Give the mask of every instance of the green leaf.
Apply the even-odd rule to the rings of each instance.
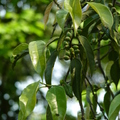
[[[82,17],[82,11],[81,7],[80,2],[79,0],[65,0],[64,2],[64,6],[66,10],[70,13],[73,23],[74,31],[76,36],[77,28],[79,27]]]
[[[109,108],[111,100],[110,99],[110,91],[108,90],[105,95],[104,98],[104,104],[105,110],[108,116],[108,114]]]
[[[52,115],[49,104],[47,107],[46,116],[46,120],[53,120]]]
[[[54,51],[49,58],[47,62],[47,63],[45,71],[45,76],[46,84],[49,84],[50,86],[51,82],[52,72],[54,65],[57,55],[57,53],[58,52]]]
[[[18,120],[23,120],[30,115],[34,108],[36,103],[36,95],[39,85],[39,81],[37,82],[35,82],[27,86],[23,91],[20,97],[19,96],[19,100],[20,110]]]
[[[112,79],[116,86],[117,87],[120,77],[120,75],[118,71],[120,71],[120,69],[118,61],[119,60],[115,61],[113,65],[111,67],[110,74]]]
[[[64,27],[68,14],[69,13],[65,10],[61,9],[62,10],[58,10],[56,13],[56,18],[57,22],[64,32]]]
[[[108,116],[109,120],[115,120],[115,119],[117,116],[120,110],[120,94],[116,96],[112,101],[110,105]]]
[[[35,70],[36,70],[36,72],[40,74],[41,78],[43,78],[43,74],[45,69],[46,61],[46,57],[45,52],[46,54],[45,47],[45,42],[40,40],[41,41],[34,41],[29,43],[29,52],[32,62],[33,65]]]
[[[50,107],[53,119],[54,120],[64,120],[66,112],[66,97],[64,88],[61,86],[55,86],[51,88],[50,88],[47,93],[46,98],[47,101]]]
[[[21,53],[25,50],[28,49],[28,44],[26,43],[22,43],[16,47],[13,51],[13,55],[15,56]]]
[[[79,60],[75,58],[75,60],[74,58],[71,62],[71,66],[69,67],[71,67],[71,71],[72,83],[72,88],[75,95],[78,100],[81,100],[81,96],[82,86],[81,71],[81,65],[82,67],[80,60]]]
[[[109,28],[110,30],[113,24],[113,17],[111,11],[104,5],[100,3],[91,2],[87,2],[97,13],[98,14],[99,14],[101,20],[104,26]]]
[[[89,65],[90,66],[91,74],[94,72],[95,68],[94,54],[90,44],[87,39],[86,37],[82,36],[78,36],[79,40],[83,47],[85,51]]]

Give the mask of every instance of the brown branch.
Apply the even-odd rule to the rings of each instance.
[[[57,0],[53,0],[56,5],[57,5],[59,9],[62,9],[60,5],[55,1]]]

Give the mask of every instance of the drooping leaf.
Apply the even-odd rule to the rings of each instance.
[[[95,69],[95,63],[94,58],[94,54],[90,44],[87,39],[86,37],[82,36],[78,36],[79,40],[83,47],[85,51],[89,65],[91,71],[91,75]]]
[[[46,116],[46,120],[53,120],[52,115],[49,104],[47,107]]]
[[[51,87],[48,91],[46,97],[46,99],[50,107],[53,119],[54,120],[64,120],[64,119],[66,112],[66,97],[64,88],[61,86],[53,86],[55,87]]]
[[[105,95],[104,98],[104,104],[105,110],[108,116],[108,114],[109,108],[111,100],[110,99],[110,91],[108,90]]]
[[[120,110],[120,94],[116,96],[112,101],[110,105],[109,111],[108,114],[108,119],[111,120],[115,120],[115,119],[117,116]]]
[[[100,3],[91,2],[87,2],[97,13],[98,14],[99,14],[101,20],[104,26],[109,28],[110,30],[113,24],[113,17],[111,11],[108,9],[110,8],[108,8],[104,5]]]
[[[40,74],[41,78],[43,78],[43,74],[45,69],[46,61],[46,55],[45,54],[46,52],[44,48],[45,48],[45,42],[43,41],[32,41],[34,42],[30,42],[29,45],[29,52],[32,62],[33,65],[35,70],[36,70],[36,72]]]
[[[27,86],[23,91],[20,97],[19,96],[19,100],[20,110],[18,120],[25,120],[25,118],[29,116],[34,108],[36,103],[36,95],[39,85],[39,81],[37,82],[35,82]]]
[[[79,60],[75,58],[75,60],[74,58],[71,62],[71,69],[70,67],[71,71],[72,82],[72,86],[73,92],[78,100],[81,100],[81,96],[82,86],[81,71],[81,65],[82,67],[80,60]]]
[[[52,73],[55,61],[57,56],[57,52],[55,51],[54,51],[49,58],[47,62],[47,63],[45,71],[45,78],[46,84],[51,84],[51,81]]]
[[[53,5],[53,0],[47,7],[44,14],[44,23],[46,24],[48,20],[49,16],[51,10]]]
[[[82,11],[81,7],[80,2],[79,0],[65,0],[64,2],[64,6],[66,10],[70,13],[73,23],[75,35],[76,35],[77,28],[79,27],[81,21],[82,15]]]
[[[57,22],[64,32],[64,27],[68,14],[69,13],[65,10],[61,9],[62,10],[58,10],[56,13],[56,18]]]
[[[15,56],[21,53],[25,50],[28,49],[28,44],[26,43],[22,43],[16,47],[13,51],[13,56]]]

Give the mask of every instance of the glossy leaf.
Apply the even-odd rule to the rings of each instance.
[[[109,28],[110,30],[113,24],[113,17],[111,11],[108,9],[110,8],[108,8],[104,5],[100,3],[91,2],[87,2],[97,13],[98,14],[99,14],[101,20],[104,26]]]
[[[54,120],[64,120],[64,119],[66,112],[66,97],[64,88],[61,86],[53,86],[55,87],[51,87],[48,91],[46,97],[46,99],[50,107],[53,119]]]
[[[39,81],[37,82],[35,82],[27,86],[23,91],[20,97],[19,96],[19,100],[20,110],[18,120],[23,120],[30,115],[34,108],[36,103],[36,95],[39,85]]]
[[[75,34],[76,35],[77,28],[78,28],[81,22],[82,15],[82,11],[81,7],[80,2],[79,0],[65,0],[64,2],[64,6],[66,10],[70,13],[73,23]]]
[[[51,10],[53,5],[53,0],[47,7],[44,14],[44,23],[46,24],[48,20],[49,16]]]
[[[117,116],[119,112],[120,108],[120,94],[116,96],[112,101],[110,105],[108,116],[109,120],[115,120],[115,119]]]
[[[87,39],[86,37],[82,36],[78,36],[79,40],[83,47],[85,51],[89,65],[91,71],[91,75],[94,71],[95,69],[95,67],[94,54],[90,44]]]
[[[45,52],[46,54],[45,49],[45,42],[43,41],[32,41],[34,42],[30,42],[29,45],[29,52],[32,62],[33,65],[35,70],[36,70],[36,72],[40,74],[41,78],[43,78],[43,74],[45,69],[46,61],[46,57]]]
[[[82,86],[81,71],[81,65],[82,67],[80,60],[79,60],[75,58],[75,60],[74,58],[71,62],[71,72],[72,82],[72,86],[73,92],[78,100],[81,100],[81,96]]]
[[[64,27],[68,14],[69,13],[65,10],[61,9],[62,10],[58,10],[56,13],[56,18],[57,22],[64,32]]]
[[[46,116],[46,120],[53,120],[52,115],[49,104],[47,107]]]
[[[15,56],[19,54],[25,50],[28,49],[28,44],[26,43],[22,43],[16,47],[13,51],[13,56]]]
[[[55,51],[54,51],[49,58],[47,62],[47,63],[45,71],[45,78],[46,84],[51,84],[51,81],[52,73],[55,61],[57,56],[57,52]]]

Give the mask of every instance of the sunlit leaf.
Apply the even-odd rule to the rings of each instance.
[[[46,61],[46,57],[45,52],[46,54],[44,47],[45,49],[45,42],[43,41],[32,41],[34,42],[30,42],[29,45],[29,52],[32,62],[33,65],[35,70],[36,70],[36,72],[40,74],[41,78],[43,78],[43,74],[45,69]]]
[[[47,7],[44,14],[44,23],[46,24],[48,20],[49,16],[51,10],[53,5],[53,0]]]
[[[49,58],[47,62],[47,63],[45,71],[45,78],[46,84],[51,84],[51,81],[52,73],[55,61],[57,56],[57,52],[55,51],[54,51]]]
[[[28,44],[26,43],[22,43],[16,47],[13,51],[13,55],[15,55],[15,56],[19,54],[25,50],[28,49]]]
[[[104,5],[100,3],[91,2],[87,2],[99,15],[102,22],[104,26],[109,28],[110,30],[113,24],[113,17],[111,11]]]
[[[73,94],[74,93],[78,100],[81,100],[81,95],[82,85],[81,72],[81,68],[82,66],[80,60],[79,60],[75,58],[75,60],[74,58],[71,62],[71,69],[70,67],[71,71],[72,83]]]
[[[36,95],[39,85],[39,81],[37,82],[35,82],[27,86],[23,91],[20,97],[19,98],[19,103],[20,107],[19,118],[18,120],[23,120],[30,115],[34,108],[36,103]]]
[[[66,10],[70,13],[73,23],[75,34],[76,35],[77,28],[79,27],[81,21],[82,15],[82,11],[81,7],[80,2],[79,0],[65,0],[64,2],[64,6]]]
[[[90,44],[87,39],[86,37],[82,36],[78,36],[79,40],[83,47],[85,51],[89,65],[89,67],[90,65],[91,75],[95,69],[95,63],[94,58],[94,54]]]
[[[116,96],[112,101],[110,105],[109,112],[108,111],[108,116],[109,120],[115,120],[115,119],[117,116],[120,110],[120,94]]]
[[[66,112],[66,97],[64,88],[61,86],[53,86],[55,87],[51,87],[48,91],[46,97],[46,99],[50,107],[53,119],[54,120],[64,120],[64,119]]]
[[[57,22],[64,32],[64,26],[67,18],[68,12],[66,10],[60,9],[62,10],[58,10],[56,13],[56,18]]]

